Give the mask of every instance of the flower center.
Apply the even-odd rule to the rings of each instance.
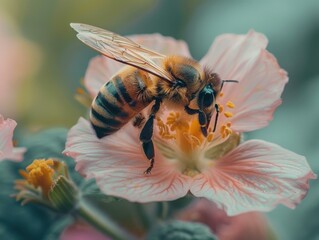
[[[49,192],[51,187],[53,184],[53,176],[55,171],[53,170],[54,162],[52,159],[44,160],[46,159],[37,159],[39,160],[34,160],[26,169],[26,171],[22,170],[20,172],[21,175],[27,180],[29,184],[33,185],[35,187],[40,187],[42,190],[44,196],[48,196],[48,192]]]
[[[160,151],[166,158],[177,159],[179,163],[181,163],[182,168],[181,170],[184,174],[192,177],[198,174],[208,166],[213,164],[215,159],[219,158],[239,144],[239,136],[233,133],[231,126],[231,121],[229,121],[234,114],[230,111],[224,111],[224,106],[219,104],[219,108],[220,114],[224,114],[227,120],[220,123],[218,128],[215,134],[210,127],[206,138],[202,133],[197,115],[189,115],[183,112],[171,111],[164,122],[160,117],[157,117],[157,125],[159,132],[160,138],[165,141],[158,145]],[[228,101],[225,106],[228,110],[235,108],[234,102]],[[173,140],[176,144],[178,149],[172,149],[167,140]],[[236,139],[234,142],[234,135]]]

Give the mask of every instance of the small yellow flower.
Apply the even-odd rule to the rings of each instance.
[[[22,170],[19,171],[21,176],[26,179],[28,183],[32,185],[36,188],[40,187],[44,196],[47,197],[51,187],[53,185],[53,181],[54,169],[52,168],[54,165],[54,161],[51,159],[46,160],[44,159],[37,159],[32,162],[26,169],[26,171]]]
[[[26,167],[26,170],[20,170],[19,173],[25,179],[19,179],[15,181],[15,187],[18,192],[14,197],[23,204],[30,202],[38,203],[53,209],[64,212],[71,210],[75,206],[78,199],[78,190],[77,188],[69,177],[67,166],[62,162],[57,159],[35,159],[30,165]]]

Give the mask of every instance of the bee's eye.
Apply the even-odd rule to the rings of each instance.
[[[212,104],[214,100],[214,96],[213,92],[207,92],[209,93],[205,93],[204,97],[203,102],[204,107],[208,107]]]
[[[204,108],[211,106],[213,104],[215,97],[214,91],[210,85],[208,85],[204,87],[200,93],[199,96],[198,102],[199,106],[201,109]]]

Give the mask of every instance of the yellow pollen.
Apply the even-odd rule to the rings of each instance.
[[[223,97],[224,95],[223,91],[222,93],[221,91],[219,94],[219,97]]]
[[[222,113],[224,108],[221,104],[218,104],[219,112]]]
[[[32,162],[26,169],[26,171],[22,170],[20,172],[21,176],[25,178],[28,182],[29,183],[35,187],[39,187],[42,189],[43,195],[47,197],[51,187],[53,184],[53,180],[54,168],[53,170],[54,163],[52,159],[44,160],[46,159],[37,159]]]
[[[157,125],[159,129],[159,133],[162,138],[167,139],[172,139],[176,137],[170,133],[169,128],[167,125],[165,125],[163,121],[158,117],[156,118],[157,122]]]
[[[194,116],[190,120],[188,115],[184,115],[179,112],[171,112],[166,120],[166,124],[159,118],[157,118],[157,124],[159,131],[160,136],[164,139],[175,139],[177,144],[183,152],[189,153],[199,146],[200,146],[204,138],[202,134],[200,125],[198,121],[198,117]]]
[[[231,108],[235,108],[235,104],[233,102],[229,101],[226,103],[226,104],[227,107]]]
[[[225,112],[224,114],[227,118],[231,118],[233,115],[233,113],[229,112]]]
[[[222,137],[222,138],[226,138],[227,137],[232,133],[232,129],[230,128],[231,124],[230,122],[227,123],[222,125],[220,129],[220,130]]]
[[[182,118],[179,112],[171,112],[168,117],[167,120],[166,124],[170,126],[170,130],[172,131],[179,130],[183,130],[187,131],[189,129],[189,125],[188,122],[183,119]]]
[[[213,142],[212,141],[214,137],[214,136],[213,132],[210,132],[207,137],[207,141],[209,142]]]

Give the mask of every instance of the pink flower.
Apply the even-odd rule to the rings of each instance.
[[[25,148],[14,148],[12,139],[13,137],[13,132],[17,124],[14,120],[10,119],[4,120],[3,116],[1,114],[0,116],[0,161],[4,159],[10,159],[16,161],[20,161],[23,159],[23,155],[26,150]]]
[[[254,239],[264,240],[269,239],[269,230],[266,218],[260,213],[254,212],[244,213],[236,216],[230,217],[222,210],[217,208],[216,205],[211,202],[204,199],[200,199],[202,200],[198,200],[182,211],[177,215],[177,218],[186,221],[191,221],[198,222],[202,223],[206,225],[211,229],[213,233],[217,235],[218,239],[223,240],[236,240],[240,239],[249,240],[256,240]]]
[[[90,239],[99,240],[111,240],[111,238],[109,238],[104,235],[85,223],[83,222],[79,222],[74,224],[73,224],[66,228],[63,232],[60,237],[60,240],[92,240]]]
[[[144,202],[173,200],[184,196],[189,192],[198,197],[205,197],[224,209],[229,216],[249,211],[269,211],[280,203],[292,208],[301,201],[308,191],[308,180],[315,177],[304,157],[266,141],[252,140],[241,143],[241,133],[265,127],[272,118],[273,112],[281,102],[280,96],[288,80],[286,72],[280,68],[275,58],[266,50],[267,40],[262,34],[251,31],[246,35],[225,34],[217,38],[206,55],[200,62],[204,66],[210,67],[224,79],[239,80],[238,84],[226,83],[217,101],[222,111],[215,133],[210,132],[205,139],[201,133],[196,118],[190,117],[185,112],[163,107],[154,126],[155,132],[153,137],[156,147],[155,167],[150,175],[142,174],[149,165],[139,145],[139,130],[128,124],[117,132],[99,140],[87,120],[81,118],[69,133],[65,153],[76,160],[76,170],[88,178],[95,178],[98,185],[105,194],[126,198],[131,201]],[[96,95],[100,86],[109,80],[123,65],[103,57],[96,57],[91,61],[85,77],[85,84],[92,96]],[[146,47],[165,54],[176,54],[184,56],[190,56],[186,43],[157,35],[144,35],[142,36],[133,36],[132,40],[141,43]]]

